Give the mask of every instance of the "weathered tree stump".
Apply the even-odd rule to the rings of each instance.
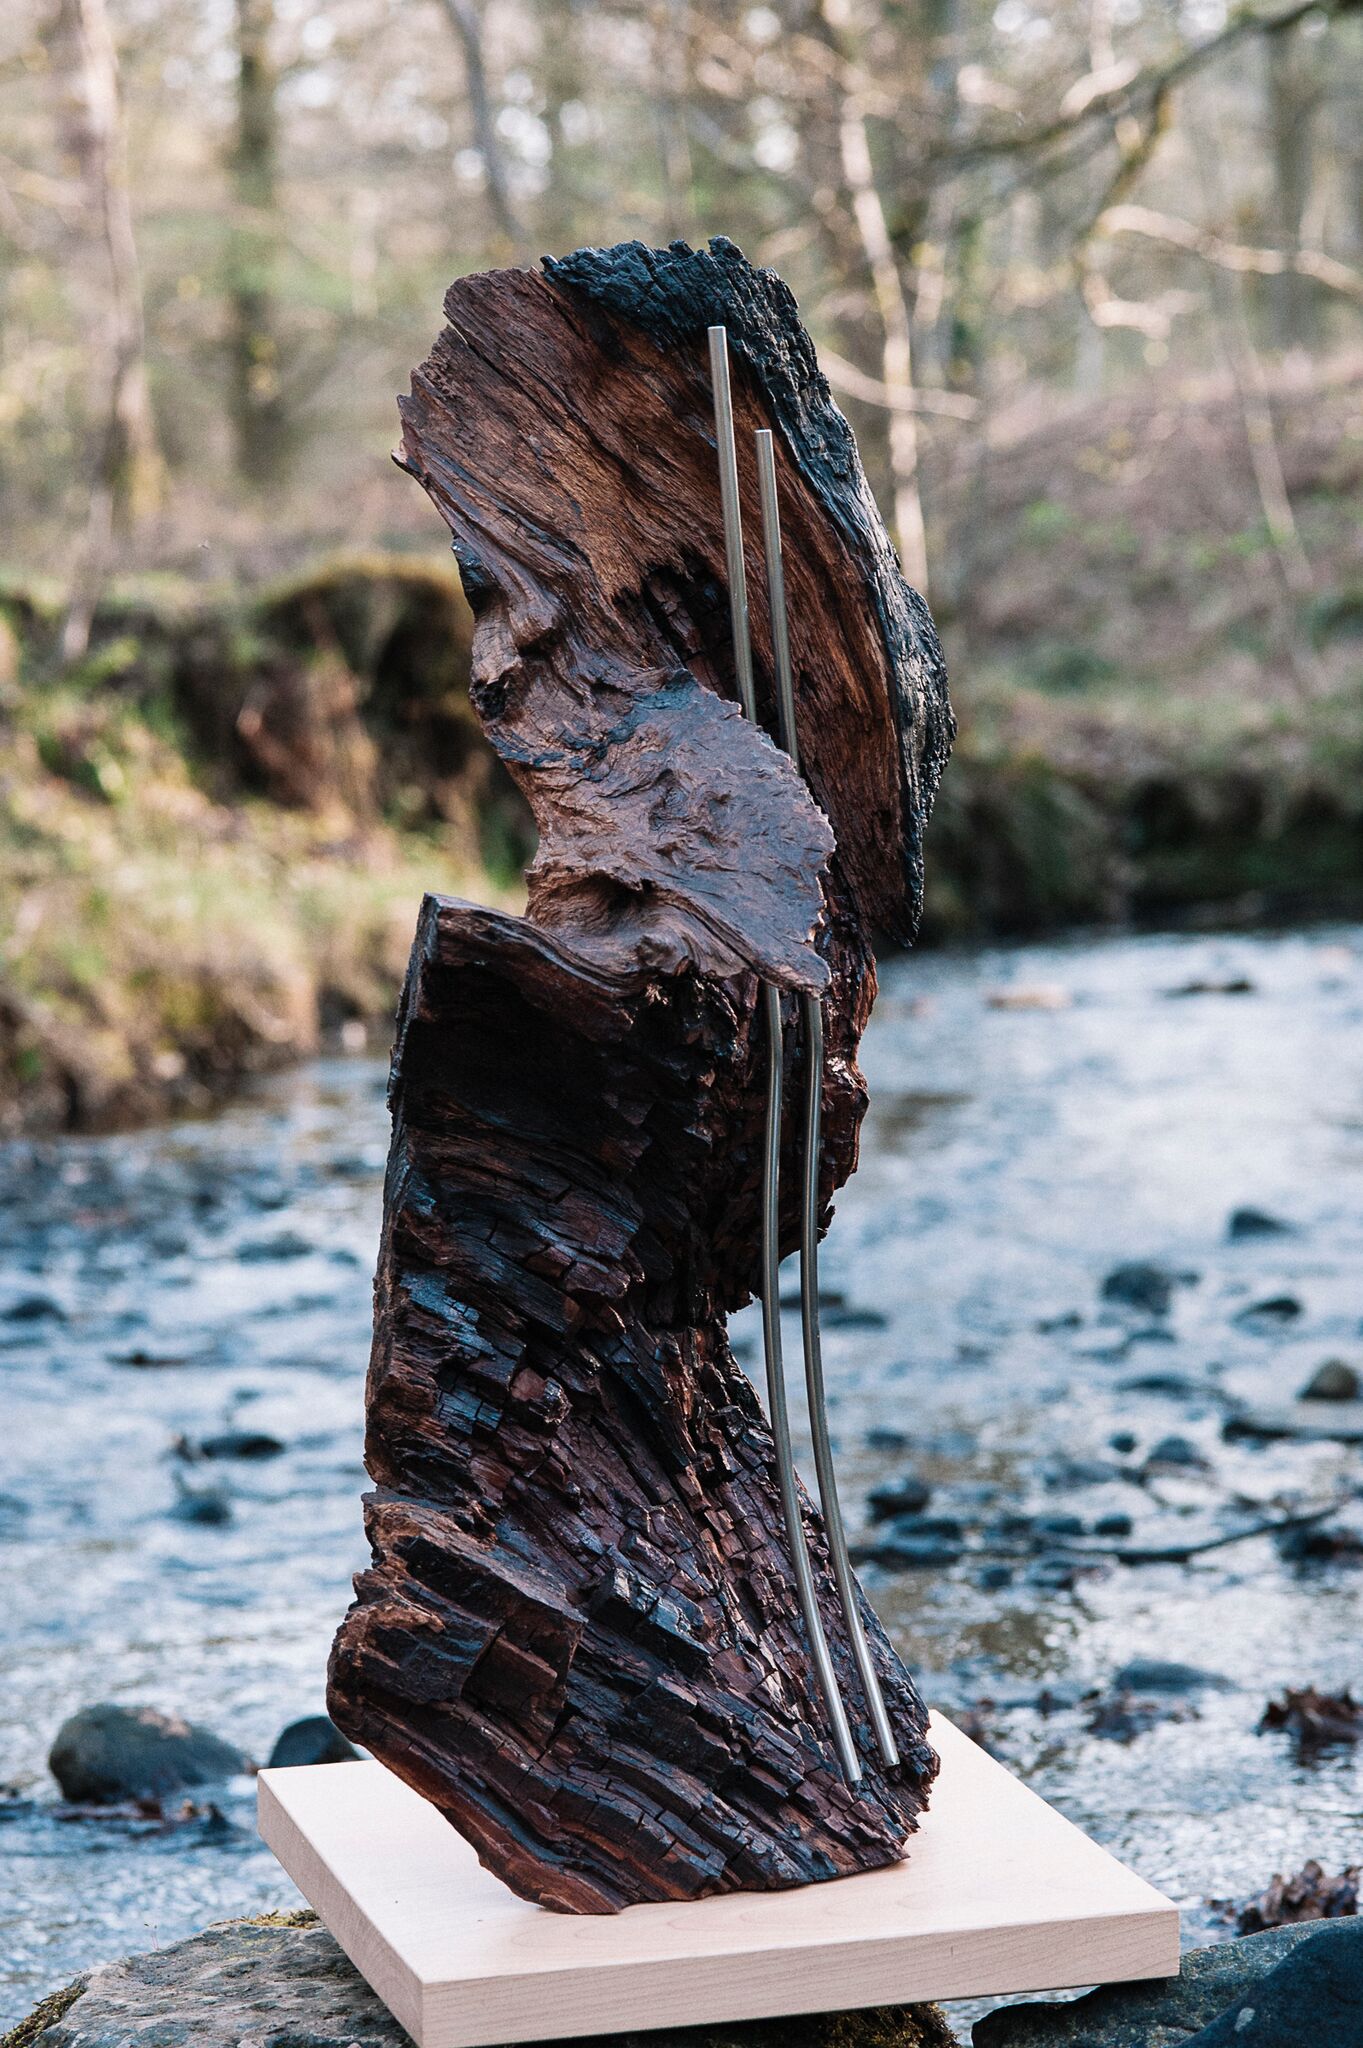
[[[399,1019],[391,1095],[393,1123],[368,1401],[368,1532],[375,1554],[332,1651],[329,1703],[335,1720],[442,1810],[513,1890],[555,1908],[596,1913],[643,1900],[799,1884],[877,1866],[899,1856],[936,1773],[920,1697],[867,1609],[867,1624],[904,1764],[886,1774],[870,1737],[815,1511],[807,1515],[824,1617],[865,1768],[855,1793],[840,1778],[801,1630],[765,1415],[726,1343],[725,1318],[755,1287],[764,1072],[759,982],[783,988],[791,1066],[801,1062],[795,991],[822,991],[827,1045],[822,1172],[825,1200],[853,1169],[865,1090],[854,1059],[875,991],[871,931],[911,938],[921,897],[921,832],[951,734],[940,653],[924,604],[904,583],[788,290],[723,241],[704,251],[628,246],[459,281],[446,296],[448,324],[402,404],[404,461],[446,518],[475,618],[473,702],[494,747],[526,794],[541,834],[524,919],[437,897],[424,903]],[[742,488],[754,506],[753,428],[776,428],[804,779],[735,703],[705,332],[716,321],[731,333]],[[770,648],[758,553],[748,532],[759,699],[772,710]],[[793,1117],[782,1226],[787,1249],[798,1237]]]

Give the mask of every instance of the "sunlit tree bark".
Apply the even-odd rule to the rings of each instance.
[[[238,66],[235,144],[231,162],[234,208],[230,256],[230,396],[238,473],[244,482],[257,490],[280,480],[288,465],[290,450],[279,337],[277,175],[279,127],[276,74],[271,46],[274,0],[237,0],[236,21]]]
[[[71,658],[84,652],[101,583],[107,571],[114,535],[153,508],[159,498],[162,472],[148,389],[142,295],[127,164],[127,151],[116,50],[104,0],[61,0],[55,30],[67,80],[66,125],[68,147],[76,164],[91,220],[97,224],[107,266],[107,287],[98,345],[104,392],[85,537],[64,631],[65,650]]]

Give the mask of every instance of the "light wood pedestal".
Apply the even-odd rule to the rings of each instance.
[[[886,1869],[788,1892],[728,1895],[686,1904],[643,1904],[613,1916],[566,1916],[525,1903],[479,1865],[474,1852],[433,1808],[375,1761],[263,1771],[258,1782],[261,1836],[369,1983],[421,2048],[477,2048],[622,2030],[1042,1989],[1177,1973],[1179,1916],[1172,1903],[1113,1859],[947,1722],[935,1716],[931,1734],[943,1763],[930,1808],[902,1863]]]

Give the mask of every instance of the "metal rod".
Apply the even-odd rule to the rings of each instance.
[[[822,1359],[818,1293],[819,1173],[824,1055],[822,1006],[817,996],[807,992],[800,997],[806,1056],[801,1219],[801,1310],[804,1365],[816,1475],[834,1575],[851,1646],[877,1741],[886,1765],[896,1767],[901,1759],[863,1627],[840,1507],[828,1420]],[[781,746],[800,767],[783,563],[773,434],[766,428],[756,432],[757,467]]]
[[[801,1611],[817,1679],[822,1692],[842,1773],[849,1786],[858,1784],[862,1773],[822,1622],[805,1535],[792,1452],[781,1339],[779,1289],[779,1187],[783,1078],[782,1026],[779,991],[770,983],[763,986],[768,1045],[768,1075],[762,1199],[762,1316],[767,1389],[782,1509]],[[735,667],[745,715],[757,722],[726,328],[714,325],[708,330]]]
[[[750,721],[757,724],[757,714],[749,622],[739,486],[726,327],[710,326],[708,333],[734,662],[742,709]]]

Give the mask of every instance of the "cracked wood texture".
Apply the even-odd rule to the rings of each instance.
[[[332,1650],[328,1704],[338,1724],[437,1806],[516,1893],[575,1912],[831,1879],[900,1857],[937,1770],[920,1697],[868,1608],[865,1619],[904,1759],[898,1772],[879,1764],[836,1599],[817,1511],[805,1509],[825,1620],[866,1772],[855,1792],[842,1783],[803,1638],[766,1417],[727,1343],[725,1317],[757,1287],[765,1050],[758,993],[765,978],[787,992],[784,1250],[798,1242],[799,990],[821,994],[827,1040],[822,1185],[825,1202],[853,1169],[865,1093],[855,1056],[876,988],[871,933],[911,938],[920,905],[923,825],[952,734],[943,667],[927,609],[904,582],[789,291],[722,240],[701,251],[632,244],[458,281],[445,300],[448,323],[401,405],[404,464],[446,519],[475,618],[472,699],[492,744],[526,794],[540,833],[523,919],[440,897],[424,903],[400,1012],[390,1094],[393,1119],[368,1397],[366,1526],[374,1554]],[[718,321],[730,330],[759,702],[775,725],[761,560],[752,430],[776,429],[804,779],[736,704],[705,330]]]

